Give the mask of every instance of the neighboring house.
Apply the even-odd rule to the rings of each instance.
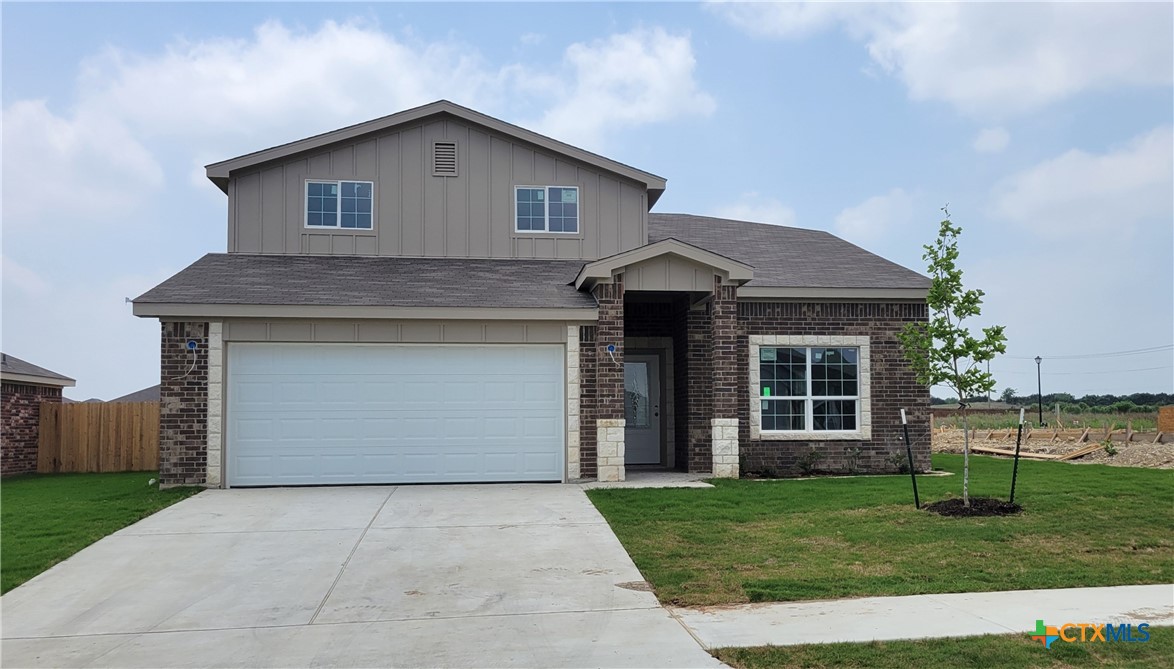
[[[631,466],[658,466],[731,477],[750,470],[793,472],[816,457],[826,471],[895,472],[902,447],[899,409],[909,411],[918,469],[929,468],[928,393],[902,359],[895,334],[907,323],[926,320],[928,279],[821,231],[650,211],[666,188],[665,179],[442,100],[405,112],[210,165],[206,175],[228,196],[227,253],[209,254],[134,301],[134,314],[162,320],[161,481],[220,486],[427,482],[621,480]]]
[[[160,385],[157,384],[152,386],[109,400],[110,403],[127,402],[156,402],[160,400]]]
[[[62,388],[75,386],[75,380],[7,354],[0,353],[0,463],[0,472],[3,476],[35,472],[37,467],[40,409],[42,403],[62,403]]]

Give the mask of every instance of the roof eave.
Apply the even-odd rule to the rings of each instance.
[[[810,301],[823,299],[840,300],[861,300],[874,301],[887,300],[924,302],[928,294],[928,288],[901,287],[890,288],[880,287],[799,287],[743,285],[738,290],[738,299],[764,300],[777,299]]]
[[[76,384],[76,380],[65,377],[47,377],[38,375],[4,372],[0,372],[0,380],[13,383],[21,383],[61,388],[66,387],[74,387]]]
[[[597,320],[597,309],[592,307],[449,307],[345,305],[270,305],[160,302],[135,302],[132,307],[133,315],[145,318],[156,318],[173,320],[189,318],[279,318],[318,319],[345,319],[360,320],[371,319],[442,320],[520,320],[543,321],[547,320],[582,321]]]

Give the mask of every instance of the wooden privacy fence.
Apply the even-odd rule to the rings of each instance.
[[[145,471],[158,469],[159,431],[159,402],[107,403],[41,404],[38,467],[39,473]]]

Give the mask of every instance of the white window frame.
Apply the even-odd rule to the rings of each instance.
[[[358,179],[305,179],[302,203],[303,211],[303,228],[310,230],[341,230],[349,232],[373,232],[376,224],[376,193],[373,181]],[[372,204],[371,217],[371,228],[344,228],[341,223],[342,209],[341,183],[352,183],[367,184],[371,186],[371,200]],[[308,222],[309,210],[308,206],[309,188],[310,183],[319,184],[336,184],[339,188],[339,193],[336,199],[336,222],[335,226],[315,225],[311,226]]]
[[[580,194],[580,187],[572,185],[520,185],[514,185],[512,205],[514,224],[513,230],[515,234],[523,234],[579,235],[582,231],[582,212]],[[549,207],[550,197],[549,192],[550,188],[573,189],[576,194],[576,219],[577,229],[573,231],[549,231]],[[545,190],[544,203],[544,228],[540,230],[518,230],[518,189],[541,189]]]
[[[749,389],[751,438],[757,440],[802,441],[866,440],[871,439],[871,383],[870,372],[871,362],[869,336],[761,335],[749,335]],[[812,409],[814,401],[824,399],[837,399],[852,400],[851,396],[811,396],[795,397],[771,396],[771,399],[801,399],[805,401],[805,430],[762,430],[762,402],[765,398],[761,395],[760,352],[761,347],[778,348],[854,348],[858,349],[857,430],[813,430]],[[810,392],[811,386],[810,372],[806,381]],[[807,363],[809,371],[811,362],[809,354]]]

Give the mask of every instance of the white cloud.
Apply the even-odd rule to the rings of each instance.
[[[751,34],[792,39],[837,25],[866,46],[873,61],[905,84],[912,99],[945,101],[970,115],[998,118],[1027,112],[1082,92],[1124,86],[1169,85],[1174,79],[1174,45],[1170,39],[1171,8],[1168,3],[943,3],[794,5],[786,2],[745,5],[711,4],[711,9]]]
[[[539,129],[557,138],[591,147],[601,145],[607,130],[665,121],[684,116],[708,116],[716,106],[712,97],[700,89],[694,78],[695,61],[689,36],[670,34],[660,28],[636,30],[586,44],[573,44],[565,52],[565,67],[571,76],[549,81],[556,103],[538,123]]]
[[[835,220],[834,228],[837,235],[858,244],[865,244],[889,236],[912,223],[914,211],[915,196],[900,188],[895,188],[885,194],[871,197],[857,205],[842,210]]]
[[[1174,130],[1169,126],[1158,128],[1106,153],[1094,154],[1074,149],[1001,181],[993,190],[994,214],[1047,236],[1057,238],[1071,238],[1098,233],[1109,235],[1127,234],[1137,225],[1147,223],[1169,227],[1174,210],[1169,192],[1174,178]]]
[[[3,112],[3,156],[4,226],[7,232],[39,227],[46,220],[55,219],[71,228],[121,219],[164,182],[162,169],[150,152],[134,137],[123,122],[115,116],[87,109],[67,118],[55,116],[42,100],[24,100],[10,105]]]
[[[738,201],[718,208],[713,211],[714,216],[731,219],[787,226],[793,226],[796,221],[796,216],[794,211],[776,199],[762,196],[756,192],[748,192],[741,195]]]
[[[178,147],[181,153],[219,159],[374,118],[444,97],[485,111],[532,116],[534,109],[546,110],[527,122],[561,139],[600,148],[611,131],[713,111],[714,103],[692,77],[695,63],[689,36],[642,28],[589,43],[575,43],[566,48],[563,62],[552,65],[489,64],[474,47],[454,41],[419,43],[401,39],[365,22],[326,22],[315,31],[298,31],[272,20],[257,27],[250,38],[173,42],[161,53],[137,53],[112,47],[82,62],[76,105],[67,113],[56,114],[41,101],[17,101],[4,109],[5,227],[67,212],[79,223],[121,218],[164,182],[164,173],[155,155],[166,147]]]
[[[766,37],[797,38],[831,28],[842,22],[853,21],[864,8],[836,2],[787,2],[773,3],[715,2],[708,5],[711,10],[715,11],[736,27],[754,35]]]
[[[1006,149],[1010,140],[1010,135],[1004,128],[1000,127],[982,129],[972,142],[972,146],[975,151],[981,153],[999,153]]]

